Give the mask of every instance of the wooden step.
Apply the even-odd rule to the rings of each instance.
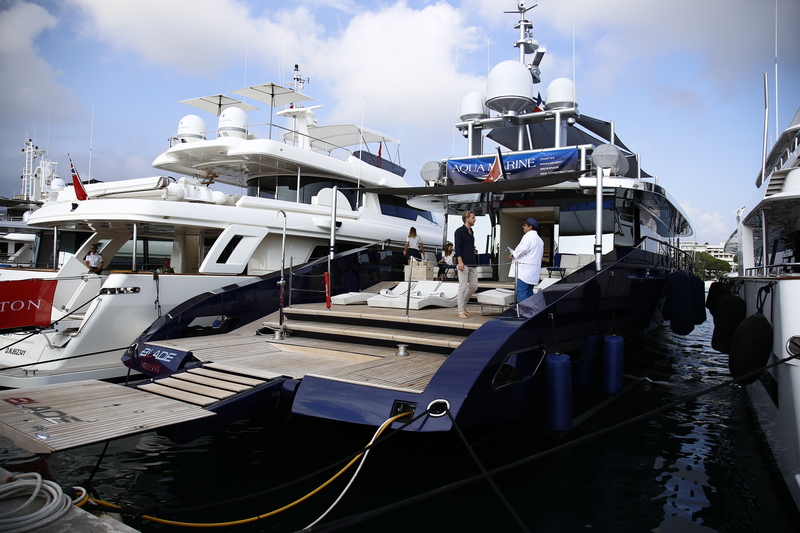
[[[389,330],[385,328],[356,325],[314,322],[298,320],[287,320],[283,325],[290,335],[296,335],[304,332],[313,333],[338,337],[353,338],[354,342],[361,343],[371,340],[376,340],[401,344],[409,344],[454,349],[458,347],[465,338],[464,336],[442,334],[436,333],[395,330]],[[275,330],[281,326],[276,322],[265,322],[264,326]]]
[[[406,317],[404,309],[382,308],[372,308],[364,305],[342,306],[333,306],[329,309],[325,308],[324,304],[297,306],[283,309],[285,317],[316,316],[333,322],[337,318],[353,319],[396,323],[403,324],[440,327],[465,330],[466,335],[477,329],[491,317],[481,317],[476,312],[474,319],[465,320],[457,319],[457,310],[453,308],[440,308],[419,310],[411,312]],[[448,318],[442,318],[445,313],[452,315]]]

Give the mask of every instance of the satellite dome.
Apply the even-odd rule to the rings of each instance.
[[[533,87],[531,75],[526,66],[517,61],[509,60],[500,63],[491,70],[487,82],[487,96],[486,105],[490,108],[499,112],[510,112],[517,113],[533,105]]]
[[[463,121],[478,120],[486,118],[488,115],[488,111],[486,105],[486,99],[484,95],[478,92],[471,92],[464,96],[461,103],[460,112],[460,120]]]
[[[550,83],[546,89],[545,102],[545,106],[547,110],[551,110],[575,108],[578,106],[575,84],[569,78],[557,78]]]
[[[63,190],[66,186],[65,182],[61,178],[57,177],[51,181],[50,186],[51,191],[59,191]]]
[[[189,143],[206,140],[205,133],[206,129],[206,125],[202,118],[196,115],[187,115],[180,120],[178,127],[178,134],[177,136],[181,143]]]
[[[218,137],[231,137],[246,138],[246,133],[247,115],[243,110],[237,107],[229,107],[223,110],[219,118]]]

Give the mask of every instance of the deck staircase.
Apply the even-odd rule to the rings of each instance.
[[[453,317],[448,320],[446,316],[455,314],[452,309],[436,309],[412,311],[409,316],[405,316],[405,310],[376,308],[359,306],[359,311],[334,307],[330,309],[315,306],[285,308],[283,327],[274,315],[262,325],[269,330],[282,333],[286,342],[294,344],[313,339],[322,341],[333,349],[340,348],[352,351],[358,346],[367,346],[387,349],[384,353],[397,352],[401,344],[410,352],[449,355],[467,337],[486,320],[464,321]]]

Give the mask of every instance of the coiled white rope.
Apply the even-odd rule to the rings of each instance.
[[[0,514],[0,532],[22,533],[42,527],[64,516],[70,509],[73,503],[72,499],[63,492],[60,486],[51,481],[43,480],[39,473],[24,473],[13,475],[4,470],[0,469],[0,484],[0,501],[29,495],[28,500],[18,507]],[[44,503],[41,507],[33,505],[37,498],[43,499]],[[75,489],[85,492],[80,487]]]

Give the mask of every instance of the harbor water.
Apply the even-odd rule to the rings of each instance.
[[[358,463],[310,498],[287,510],[248,524],[220,526],[213,531],[272,532],[297,531],[315,522],[346,489],[340,501],[311,531],[524,531],[549,532],[800,532],[800,516],[786,489],[741,387],[730,384],[659,414],[623,424],[646,413],[728,380],[727,357],[710,349],[713,325],[710,319],[685,338],[664,331],[659,337],[629,344],[625,350],[634,350],[653,362],[651,373],[597,414],[564,435],[525,426],[491,428],[479,433],[428,435],[391,433],[371,450],[352,484],[347,488]],[[87,446],[36,460],[4,440],[0,461],[7,470],[39,470],[63,486],[84,485],[93,476],[92,487],[101,499],[119,505],[136,507],[143,514],[190,523],[229,523],[269,513],[305,496],[340,471],[343,464],[324,470],[362,448],[374,435],[371,429],[298,419],[276,421],[257,416],[182,446],[152,432],[111,442],[98,469],[94,471],[104,445]],[[128,519],[128,525],[145,532],[188,530],[141,519]],[[495,471],[491,477],[465,482],[484,470]]]

